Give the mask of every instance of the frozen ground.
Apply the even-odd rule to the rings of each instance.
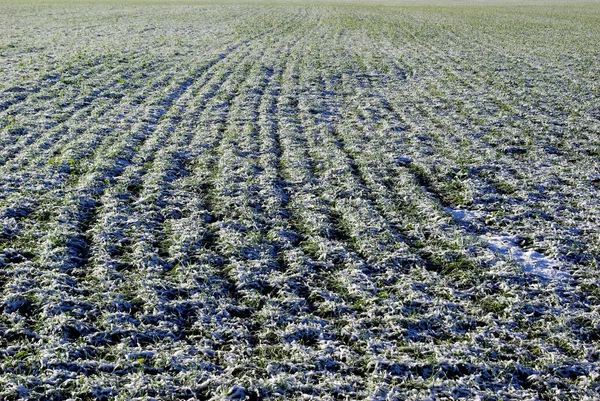
[[[600,8],[597,4],[473,5],[454,3],[416,5],[298,2],[210,4],[192,0],[112,1],[0,1],[0,400],[263,400],[598,400],[600,321],[600,85]]]

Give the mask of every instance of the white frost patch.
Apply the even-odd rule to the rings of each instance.
[[[460,221],[471,223],[480,219],[486,215],[480,211],[475,211],[463,210],[457,209],[445,208],[445,211],[449,213],[456,219]]]
[[[481,235],[480,238],[489,245],[490,250],[500,255],[506,259],[515,262],[522,267],[524,272],[537,275],[546,279],[557,280],[563,280],[571,278],[570,274],[558,270],[559,261],[532,250],[526,251],[518,245],[515,236],[503,235],[494,236],[492,235]],[[457,220],[466,223],[476,223],[484,219],[485,213],[478,211],[474,211],[446,208],[444,209]]]
[[[557,267],[561,264],[558,260],[551,258],[533,250],[525,251],[517,245],[515,236],[503,235],[505,236],[481,236],[489,245],[490,249],[495,252],[520,265],[525,272],[531,273],[547,279],[558,280],[569,279],[571,276],[567,273],[559,271]]]

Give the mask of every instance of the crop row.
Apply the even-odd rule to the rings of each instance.
[[[280,6],[98,5],[9,6],[11,18],[0,16],[3,75],[0,104],[0,399],[101,399],[426,399],[592,399],[598,391],[598,212],[598,91],[593,87],[595,51],[584,51],[579,39],[591,43],[596,31],[584,35],[596,20],[576,8],[582,27],[573,24],[573,15],[560,8],[525,8],[520,18],[511,9]],[[537,256],[539,266],[499,251],[495,240],[511,237],[511,250]],[[533,30],[546,39],[532,47],[524,39]],[[546,31],[539,27],[547,12],[556,20]]]

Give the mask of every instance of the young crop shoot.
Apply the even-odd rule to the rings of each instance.
[[[600,7],[592,2],[513,4],[497,2],[405,1],[188,1],[0,1],[0,400],[588,400],[599,400],[600,385]]]

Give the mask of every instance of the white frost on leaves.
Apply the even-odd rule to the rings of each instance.
[[[505,259],[516,263],[521,266],[524,272],[534,274],[543,278],[553,280],[563,280],[571,278],[570,274],[563,272],[559,270],[560,262],[554,259],[533,250],[525,250],[518,245],[516,237],[508,235],[488,235],[480,235],[480,238],[490,246],[488,248]],[[486,215],[483,212],[446,208],[444,209],[453,216],[458,221],[471,224],[478,222]]]

